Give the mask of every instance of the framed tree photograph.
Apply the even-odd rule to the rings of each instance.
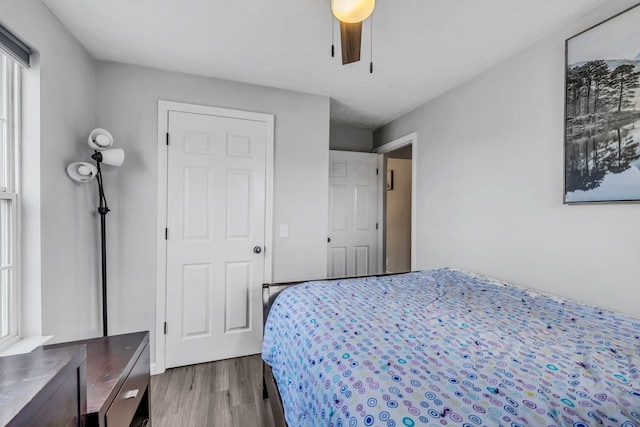
[[[564,163],[565,174],[564,203],[609,202],[623,202],[640,201],[640,30],[640,4],[619,14],[571,38],[566,41],[566,83]]]

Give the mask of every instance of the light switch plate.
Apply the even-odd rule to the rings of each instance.
[[[289,236],[289,231],[288,224],[281,224],[280,227],[280,237],[284,237],[285,238]]]

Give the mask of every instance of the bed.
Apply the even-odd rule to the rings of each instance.
[[[434,426],[451,425],[472,426],[582,426],[601,425],[640,426],[640,320],[597,308],[572,302],[457,270],[438,269],[397,275],[279,285],[265,288],[265,331],[262,354],[272,404],[283,407],[287,425],[291,427],[318,426]],[[276,422],[284,426],[282,415],[274,412]]]

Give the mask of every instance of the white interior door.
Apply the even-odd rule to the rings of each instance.
[[[266,123],[258,121],[210,115],[170,111],[169,115],[168,180],[168,203],[167,278],[166,311],[167,315],[166,368],[260,353],[262,337],[261,289],[264,276]]]
[[[338,151],[331,150],[329,166],[329,219],[328,242],[328,278],[375,274],[379,272],[378,259],[378,190],[377,164],[378,158],[377,154]]]

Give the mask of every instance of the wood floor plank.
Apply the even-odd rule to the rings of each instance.
[[[154,427],[273,427],[274,423],[269,400],[262,400],[262,362],[259,355],[251,356],[171,369],[160,375],[153,376],[151,382],[152,418]]]

